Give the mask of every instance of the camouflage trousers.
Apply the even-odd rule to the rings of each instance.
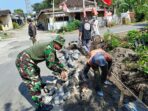
[[[16,66],[24,83],[25,83],[28,88],[31,95],[32,100],[36,103],[37,106],[41,106],[43,104],[42,101],[41,95],[42,81],[40,75],[40,71],[39,67],[35,64],[33,60],[31,60],[30,56],[25,52],[24,51],[19,54],[18,55],[16,61]]]

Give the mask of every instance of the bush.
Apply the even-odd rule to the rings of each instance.
[[[136,12],[136,22],[139,22],[144,20],[145,16],[145,14],[143,13]]]
[[[65,32],[67,32],[67,28],[68,27],[65,26],[61,27],[58,31],[58,33]]]
[[[113,34],[109,32],[108,32],[104,34],[104,41],[106,42],[109,49],[110,50],[111,50],[119,46],[120,46],[121,43],[119,37],[118,36]]]
[[[141,46],[137,48],[136,51],[138,54],[140,58],[138,62],[137,63],[139,67],[139,69],[145,73],[146,74],[148,74],[148,47],[146,46]]]
[[[2,25],[0,25],[0,30],[2,30]]]
[[[58,33],[64,32],[62,31],[68,32],[78,29],[80,25],[80,21],[78,20],[74,20],[70,22],[69,22],[67,26],[61,27],[58,31]]]
[[[129,31],[127,34],[127,36],[128,42],[132,43],[137,39],[140,37],[140,32],[136,30],[131,30],[133,31]]]
[[[15,29],[19,29],[20,27],[18,23],[14,22],[13,23],[13,28]]]

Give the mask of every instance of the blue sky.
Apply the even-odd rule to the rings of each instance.
[[[24,10],[25,13],[26,11],[26,9],[25,0],[0,0],[0,9],[9,9],[13,12],[14,9],[16,9],[20,8]],[[30,0],[31,5],[32,4],[43,1],[44,0]]]

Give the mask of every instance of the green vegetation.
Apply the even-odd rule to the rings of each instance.
[[[110,10],[115,11],[113,12],[119,15],[124,12],[131,11],[131,12],[135,12],[136,17],[136,21],[139,22],[139,21],[148,20],[148,0],[112,0],[112,4],[109,8]],[[100,0],[97,0],[98,5],[103,7],[107,7],[108,8],[108,6],[107,6],[103,3],[100,2]]]
[[[118,36],[111,33],[109,31],[104,34],[104,40],[107,45],[107,50],[111,50],[117,47],[122,47],[132,49],[138,54],[139,58],[135,65],[139,70],[145,74],[148,74],[148,31],[147,33],[148,29],[147,26],[144,31],[140,31],[134,30],[128,32],[125,38],[121,39]],[[132,64],[127,64],[130,65]],[[127,60],[126,62],[128,62]]]
[[[14,22],[13,23],[13,28],[15,29],[19,29],[20,27],[18,23]]]
[[[0,40],[3,39],[9,38],[8,34],[4,32],[0,32]]]
[[[22,9],[16,9],[15,8],[14,13],[21,16],[24,16],[24,13]]]
[[[58,33],[64,32],[68,32],[78,29],[80,25],[80,21],[78,20],[74,20],[70,22],[69,22],[67,26],[61,27],[62,28],[58,30]]]
[[[108,31],[108,33],[107,31],[104,35],[104,41],[106,44],[108,48],[108,50],[111,50],[119,46],[120,44],[120,39],[117,35],[113,34]]]
[[[36,3],[32,5],[34,12],[35,10],[38,14],[40,11],[41,10],[49,8],[52,8],[52,4],[53,0],[44,0],[40,3]],[[55,7],[58,7],[59,5],[60,2],[61,4],[61,0],[54,0]]]
[[[0,30],[2,30],[2,25],[0,25]]]

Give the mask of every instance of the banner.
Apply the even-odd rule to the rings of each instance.
[[[95,9],[97,8],[92,8],[92,12],[94,15],[95,16],[99,15],[98,14],[97,10]]]
[[[60,4],[59,7],[61,10],[62,8],[64,12],[69,12],[69,8],[68,10],[66,3],[64,2]]]
[[[104,4],[108,5],[109,7],[112,3],[112,0],[102,0]]]

